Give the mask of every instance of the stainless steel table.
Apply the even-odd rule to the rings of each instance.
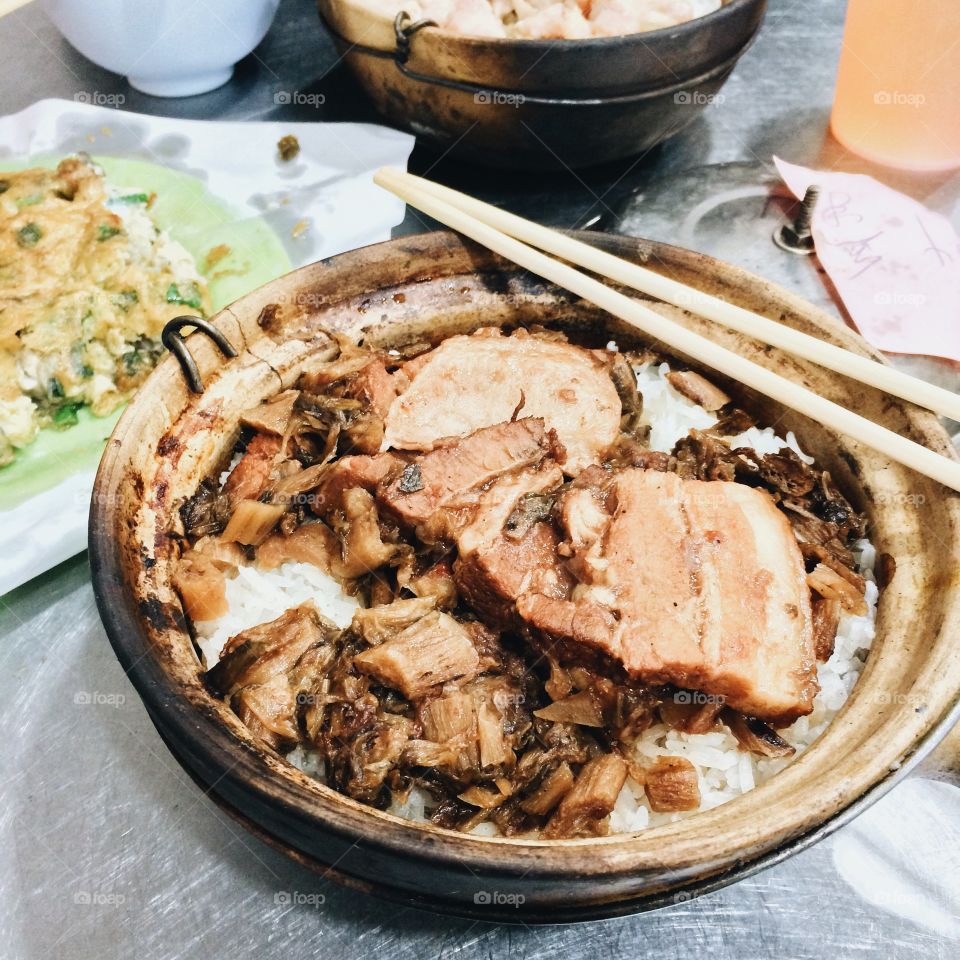
[[[166,752],[106,641],[95,609],[85,556],[77,557],[0,600],[0,711],[4,741],[0,774],[0,956],[11,959],[133,957],[142,960],[241,956],[444,957],[729,957],[738,960],[817,957],[954,958],[960,947],[941,923],[904,908],[902,893],[864,899],[838,866],[857,825],[764,873],[707,897],[643,916],[573,927],[512,927],[447,919],[391,905],[326,884],[247,835],[209,801]],[[770,276],[836,311],[810,262],[778,253],[769,242],[770,230],[784,210],[765,200],[772,151],[795,161],[868,170],[831,140],[826,128],[844,7],[838,0],[771,0],[766,26],[723,90],[725,98],[676,139],[640,159],[581,173],[494,175],[417,147],[411,167],[544,222],[566,226],[588,224],[669,240],[725,256]],[[126,109],[194,118],[374,120],[370,107],[342,68],[309,0],[284,0],[273,29],[227,87],[187,100],[159,100],[139,94],[68,47],[39,9],[30,6],[0,21],[0,111],[13,112],[43,97],[122,92]],[[887,182],[950,212],[960,196],[956,180],[886,174]],[[925,878],[921,871],[908,897],[943,908],[943,892],[960,886],[960,876]],[[275,103],[284,90],[325,94],[323,108]],[[915,362],[914,368],[950,383],[942,368]],[[397,232],[416,232],[424,223],[412,212]],[[910,796],[898,786],[889,804]]]

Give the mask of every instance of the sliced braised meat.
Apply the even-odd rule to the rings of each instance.
[[[393,638],[358,654],[353,660],[358,670],[373,677],[383,685],[399,691],[408,699],[415,701],[437,686],[452,680],[469,680],[479,671],[480,659],[467,630],[449,615],[441,613],[432,613],[412,624]]]
[[[525,501],[548,496],[563,485],[563,473],[555,462],[547,460],[536,466],[531,466],[500,475],[479,494],[469,518],[457,531],[457,545],[461,558],[469,556],[502,537],[515,541],[521,540],[544,516],[525,524],[526,530],[520,533],[518,516]]]
[[[345,389],[345,395],[362,401],[367,408],[378,416],[385,419],[401,388],[406,385],[406,377],[389,373],[382,359],[376,357],[363,367]]]
[[[616,655],[606,656],[606,646],[613,643],[619,624],[614,613],[603,605],[582,597],[575,601],[526,592],[516,600],[517,613],[523,622],[534,630],[534,636],[541,644],[545,652],[556,656],[565,662],[579,662],[595,668],[609,663],[616,670]]]
[[[604,356],[563,342],[518,333],[508,337],[487,334],[450,337],[435,349],[407,364],[404,371],[412,382],[392,404],[386,420],[385,447],[401,450],[431,450],[439,442],[510,420],[516,415],[541,419],[556,432],[567,453],[566,470],[573,475],[598,460],[618,435],[622,405]]]
[[[573,568],[580,580],[570,601],[529,594],[518,600],[518,611],[528,624],[558,643],[564,657],[601,655],[642,683],[670,683],[710,693],[748,714],[783,723],[809,712],[817,688],[809,596],[802,559],[788,523],[766,493],[736,483],[682,481],[673,474],[624,469],[594,490],[573,487],[568,495],[580,508],[560,511],[566,519]],[[600,504],[607,506],[606,523],[599,514]]]
[[[405,461],[390,452],[372,456],[366,455],[344,456],[333,463],[318,482],[310,502],[313,509],[317,514],[322,515],[339,506],[344,490],[358,487],[371,492],[393,475],[403,470]]]
[[[256,433],[248,443],[245,453],[227,478],[223,491],[234,505],[245,498],[254,500],[263,492],[267,485],[281,446],[281,438],[272,433]]]
[[[551,452],[550,441],[542,418],[526,418],[502,423],[480,429],[461,439],[450,441],[411,461],[400,473],[378,489],[378,499],[392,516],[407,527],[414,527],[427,521],[443,507],[449,506],[466,492],[479,487],[506,472],[542,462]]]
[[[545,520],[538,520],[529,525],[520,537],[511,522],[524,498],[544,496],[557,489],[563,482],[562,472],[554,462],[547,461],[538,468],[530,468],[505,475],[492,484],[481,496],[471,520],[457,533],[458,558],[454,565],[454,577],[460,593],[480,614],[503,627],[516,623],[515,598],[527,593],[559,598],[567,596],[573,582],[557,554],[560,538],[553,524]]]

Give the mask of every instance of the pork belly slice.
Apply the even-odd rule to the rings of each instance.
[[[552,444],[542,418],[528,418],[512,421],[508,421],[474,431],[468,436],[452,440],[409,462],[400,472],[379,485],[377,497],[388,513],[403,525],[414,527],[427,521],[442,508],[450,508],[450,513],[461,506],[473,506],[463,494],[486,484],[503,473],[541,463],[551,452]]]
[[[399,691],[409,700],[418,700],[438,685],[454,680],[468,680],[476,676],[480,668],[480,658],[467,630],[449,615],[437,612],[425,616],[402,631],[395,637],[360,653],[353,659],[357,669],[373,678],[383,685]]]
[[[558,509],[569,540],[563,549],[574,554],[569,564],[579,578],[570,600],[528,593],[517,599],[518,614],[542,636],[557,643],[553,651],[568,659],[603,657],[621,666],[628,676],[645,683],[668,683],[709,693],[738,711],[782,724],[810,712],[817,688],[810,599],[802,557],[789,524],[766,492],[736,483],[685,481],[675,475],[630,468],[613,474],[593,489],[573,486]]]
[[[391,404],[385,421],[384,449],[429,451],[446,438],[464,436],[480,429],[511,420],[515,415],[544,419],[547,427],[555,430],[567,453],[565,468],[571,476],[598,460],[618,435],[622,406],[603,355],[565,343],[518,333],[508,337],[487,331],[480,335],[452,337],[406,365],[403,372],[412,381]]]
[[[245,499],[256,499],[266,487],[281,447],[281,438],[271,433],[257,433],[251,439],[244,454],[228,476],[222,491],[228,496],[233,507]]]
[[[361,400],[370,411],[381,418],[386,416],[400,389],[407,384],[404,375],[393,375],[388,372],[382,359],[376,358],[361,369],[345,391],[346,396]]]
[[[390,452],[374,455],[353,455],[341,457],[332,463],[313,492],[311,503],[313,511],[322,516],[339,506],[345,490],[359,487],[372,493],[380,483],[385,483],[393,474],[401,472],[405,462]]]
[[[519,536],[514,536],[510,528],[510,520],[521,508],[525,500],[547,494],[559,488],[563,482],[563,474],[557,463],[547,460],[538,467],[525,469],[501,477],[482,493],[470,521],[457,535],[458,558],[454,565],[454,580],[461,594],[481,616],[501,626],[516,625],[515,598],[527,593],[552,597],[567,597],[574,582],[561,563],[557,551],[560,538],[553,524],[545,521],[535,522]]]

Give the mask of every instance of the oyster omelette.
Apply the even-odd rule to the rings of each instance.
[[[166,321],[186,313],[205,315],[209,310],[208,289],[190,253],[154,224],[149,212],[155,198],[152,194],[116,190],[107,183],[102,170],[87,158],[78,156],[63,160],[55,170],[39,168],[0,174],[0,468],[8,463],[45,428],[66,428],[77,422],[77,410],[87,405],[95,415],[105,416],[125,401],[151,370],[161,350],[160,335]]]

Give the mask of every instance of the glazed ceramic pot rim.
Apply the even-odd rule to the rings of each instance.
[[[626,106],[650,100],[656,100],[683,92],[692,85],[705,85],[718,77],[724,77],[751,46],[755,39],[754,34],[727,59],[698,74],[687,74],[668,84],[651,84],[631,92],[611,95],[551,96],[525,92],[523,87],[502,87],[471,81],[455,80],[451,78],[414,72],[401,64],[397,65],[406,78],[428,86],[436,86],[471,94],[485,93],[495,97],[499,95],[521,97],[524,105],[528,104],[549,107],[571,107]],[[340,43],[349,44],[351,53],[362,54],[388,60],[395,59],[391,53],[352,44],[335,34]]]
[[[618,876],[656,869],[649,850],[637,856],[637,849],[656,841],[677,844],[664,855],[666,862],[681,846],[678,839],[708,818],[717,819],[719,809],[730,820],[748,805],[755,806],[799,769],[818,747],[814,745],[791,766],[749,794],[684,821],[629,834],[593,839],[552,841],[470,836],[374,811],[310,779],[279,758],[258,747],[236,718],[204,691],[199,679],[188,685],[169,675],[154,652],[128,586],[119,554],[111,548],[102,526],[107,519],[106,500],[95,497],[91,517],[91,561],[97,598],[107,630],[119,658],[164,734],[176,735],[193,752],[223,772],[210,788],[228,797],[227,787],[238,785],[257,794],[261,806],[280,808],[305,830],[312,821],[322,821],[326,830],[354,839],[370,841],[408,857],[410,839],[419,837],[418,858],[448,864],[476,857],[484,861],[481,868],[509,876],[564,876],[575,861],[579,875]],[[822,837],[890,788],[892,775],[874,775],[871,783],[830,814],[810,813],[818,821],[787,835],[774,846],[749,854],[752,838],[744,837],[744,854],[748,867],[785,856],[788,851]],[[450,239],[447,233],[402,238],[324,261],[323,268],[352,267],[364,255],[373,257],[387,250],[410,248],[426,253]],[[955,688],[921,735],[914,737],[899,758],[906,765],[946,734],[949,712],[959,692]],[[220,317],[237,322],[246,302],[270,300],[272,292],[307,276],[313,265],[271,283],[223,311]],[[712,867],[684,848],[685,861],[674,859],[668,867],[678,875],[689,869],[691,877]],[[649,244],[650,249],[718,269],[717,261],[661,244]],[[598,241],[625,254],[637,254],[644,242],[608,237]],[[752,278],[746,272],[724,266],[727,275],[744,284]],[[960,517],[960,501],[955,499],[946,505],[953,518]],[[802,302],[789,293],[778,291],[782,303]],[[589,850],[605,854],[584,864],[583,853]],[[840,341],[859,342],[848,332],[835,331]],[[845,712],[841,712],[822,737],[829,738]],[[106,477],[109,454],[104,459],[97,485]],[[954,615],[960,604],[955,588],[950,611]],[[815,772],[818,779],[829,778],[831,767]],[[368,293],[385,288],[371,285]],[[122,434],[122,419],[114,436]]]

